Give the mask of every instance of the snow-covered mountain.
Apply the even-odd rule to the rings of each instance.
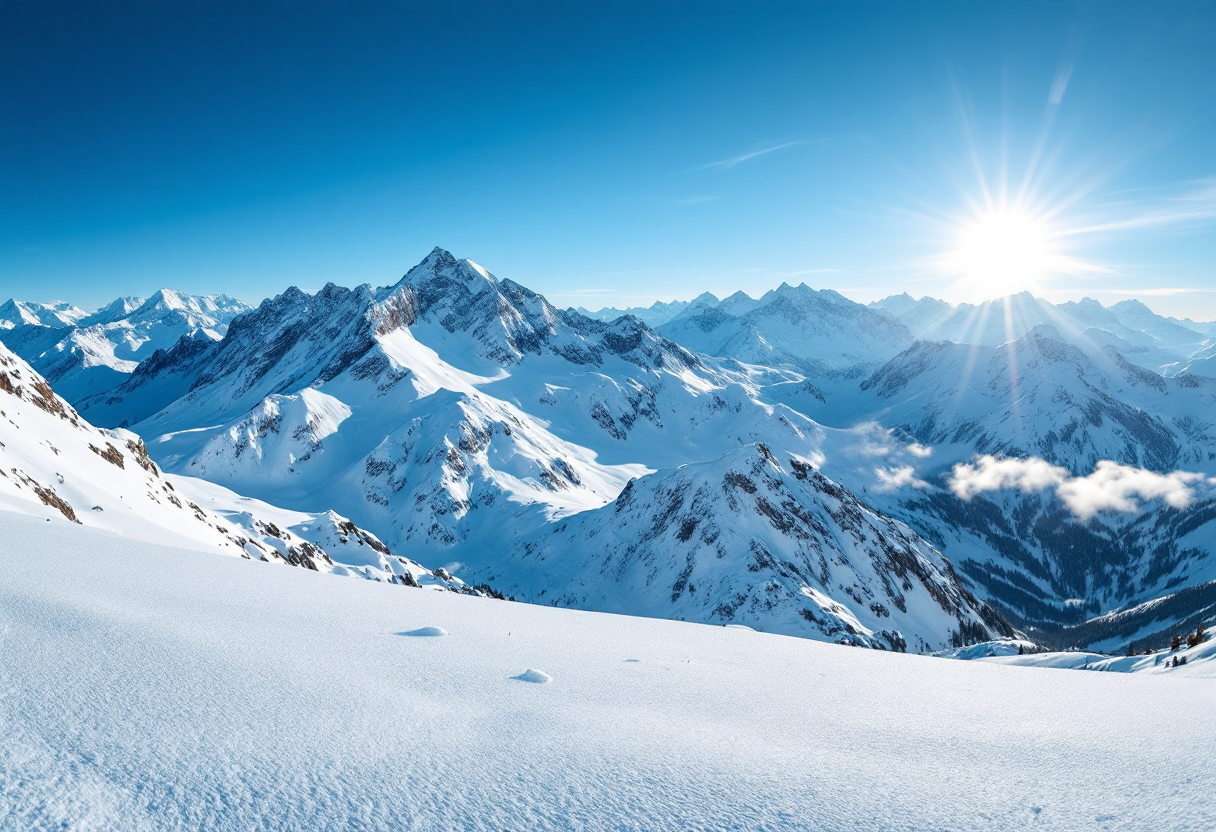
[[[474,580],[498,579],[515,557],[505,539],[543,546],[565,522],[610,525],[618,521],[611,507],[630,481],[642,490],[686,463],[704,464],[711,479],[742,447],[762,443],[780,458],[803,465],[820,457],[823,430],[797,410],[760,399],[760,384],[792,377],[782,371],[744,368],[697,357],[628,315],[606,323],[555,308],[530,290],[438,248],[394,285],[381,289],[327,286],[314,296],[293,288],[233,321],[226,337],[214,343],[189,338],[149,359],[118,389],[81,406],[94,419],[128,423],[150,439],[152,454],[170,470],[195,475],[279,505],[330,505],[393,546],[427,562],[456,564]],[[851,527],[811,533],[797,525],[831,513],[830,500],[853,506],[856,499],[840,488],[829,500],[787,471],[763,505],[797,502],[792,528],[774,531],[773,551],[820,546],[826,558],[869,559],[866,569],[804,587],[790,578],[781,603],[769,603],[747,560],[736,555],[722,562],[716,595],[755,597],[744,616],[756,626],[866,644],[939,646],[966,627],[985,625],[947,568],[922,540],[904,541],[884,517],[871,521],[884,532],[853,538]],[[513,573],[510,594],[535,600],[578,597],[571,581],[600,562],[604,553],[584,546],[568,551],[573,570],[546,577],[538,570]],[[949,586],[937,611],[880,623],[875,608],[894,609],[878,582],[904,587],[907,558],[931,564],[912,578],[928,597]],[[728,601],[685,608],[670,602],[671,589],[652,584],[620,602],[620,610],[713,620]],[[617,536],[625,546],[639,544],[649,526],[631,524]],[[756,505],[734,502],[741,528],[752,520]]]
[[[1085,337],[1070,340],[1053,327],[1043,326],[996,348],[920,341],[868,376],[828,387],[824,402],[806,398],[789,382],[764,389],[764,395],[791,403],[836,428],[869,424],[885,438],[865,454],[825,446],[824,472],[859,493],[883,513],[906,522],[945,554],[980,597],[993,601],[1020,623],[1055,628],[1216,578],[1216,505],[1202,482],[1216,473],[1216,381],[1188,374],[1167,378],[1132,364],[1111,346],[1099,347]],[[977,454],[1010,461],[1007,485],[960,497],[950,486],[955,466],[971,464]],[[1046,475],[1054,483],[1074,479],[1074,488],[1093,490],[1093,505],[1103,507],[1079,518],[1052,490],[1033,486],[1033,477]],[[1152,496],[1173,482],[1196,484],[1177,506],[1150,496],[1134,511],[1109,509],[1142,489]],[[895,457],[894,447],[910,445],[919,450]],[[995,462],[989,476],[1000,478]]]
[[[563,606],[723,624],[742,624],[769,631],[894,650],[928,651],[987,627],[1007,635],[1013,632],[1002,618],[963,589],[940,554],[906,526],[874,512],[846,490],[799,459],[778,460],[764,445],[747,445],[710,462],[695,463],[632,480],[614,501],[600,509],[582,512],[515,543],[506,557],[480,548],[461,560],[469,574],[482,574],[518,597]]]
[[[536,601],[718,622],[736,597],[757,628],[891,646],[880,633],[898,631],[917,648],[934,645],[984,619],[987,600],[1040,634],[1211,580],[1211,507],[1203,493],[1181,506],[1150,496],[1136,513],[1100,509],[1079,520],[1053,491],[985,490],[962,497],[952,486],[952,471],[980,454],[1033,461],[1081,482],[1107,463],[1159,477],[1216,475],[1216,386],[1198,374],[1152,372],[1125,357],[1123,350],[1163,350],[1205,335],[1183,322],[1146,317],[1137,305],[1049,304],[1024,295],[971,311],[969,332],[991,335],[987,315],[1009,322],[1046,321],[992,345],[915,341],[902,320],[957,315],[961,307],[897,295],[869,309],[829,292],[786,286],[762,296],[697,297],[660,329],[685,341],[684,347],[629,314],[602,321],[555,307],[526,288],[438,248],[393,286],[326,287],[314,296],[293,288],[234,320],[224,339],[188,335],[144,360],[123,384],[81,402],[81,413],[102,424],[131,426],[150,439],[150,452],[166,467],[278,505],[334,508],[396,549]],[[756,503],[725,500],[725,473],[756,461],[740,449],[762,447],[776,460],[766,505],[789,504],[801,518],[819,518],[812,545],[841,553],[849,576],[802,582],[782,572],[755,574],[747,555],[754,541],[806,571],[811,544],[772,525]],[[917,552],[935,566],[916,585],[957,584],[941,552],[980,601],[915,608],[880,622],[868,604],[885,590],[892,518],[907,524]],[[707,580],[684,579],[703,593],[672,593],[687,568],[706,569],[709,543],[680,533],[654,501],[683,489],[689,517],[722,517],[724,555]],[[873,534],[836,524],[830,488],[872,521]],[[623,492],[651,495],[628,513],[617,508]],[[709,348],[707,342],[732,332],[739,337]],[[828,491],[809,489],[816,476],[831,484]],[[818,473],[794,477],[793,461]]]
[[[764,366],[794,368],[811,376],[884,362],[911,344],[914,338],[903,324],[829,290],[814,291],[804,284],[794,287],[784,284],[756,301],[741,292],[717,303],[694,301],[691,307],[658,329],[666,336],[697,352]]]
[[[20,301],[11,299],[0,305],[0,331],[26,326],[42,326],[59,328],[72,326],[89,313],[65,302],[55,302],[48,304]]]
[[[0,331],[0,340],[39,371],[69,401],[78,404],[99,391],[109,391],[121,384],[140,362],[160,349],[166,349],[183,337],[217,340],[223,337],[231,320],[249,308],[246,304],[223,295],[191,296],[163,288],[147,299],[132,297],[121,298],[90,314],[75,310],[57,312],[54,324],[27,314],[22,322]],[[6,306],[30,308],[36,305],[10,303]]]
[[[1203,348],[1209,337],[1206,325],[1156,315],[1138,300],[1127,300],[1105,307],[1091,298],[1054,305],[1027,292],[1011,296],[975,305],[963,303],[956,306],[930,297],[915,300],[905,293],[871,303],[870,307],[904,325],[920,339],[972,345],[996,346],[1022,337],[1038,326],[1049,325],[1074,340],[1085,340],[1100,346],[1114,346],[1129,362],[1170,376],[1185,370],[1188,360]]]
[[[375,536],[332,511],[313,512],[283,509],[235,494],[211,483],[164,474],[149,457],[140,436],[125,430],[103,430],[91,426],[28,364],[0,344],[0,510],[67,521],[145,541],[182,548],[210,551],[313,570],[414,586],[424,584],[463,590],[465,584],[443,572],[433,573],[413,561],[396,555]]]
[[[690,306],[690,301],[675,300],[669,302],[657,301],[649,307],[630,307],[622,309],[607,307],[594,311],[589,310],[582,307],[572,310],[586,317],[606,322],[615,320],[623,315],[630,315],[642,321],[651,327],[656,327],[672,319]]]
[[[1216,581],[1216,495],[1207,487],[1183,508],[1159,499],[1150,499],[1133,511],[1113,510],[1078,519],[1053,493],[1026,493],[1015,487],[962,499],[948,487],[948,476],[927,474],[921,487],[866,495],[880,511],[903,520],[942,551],[977,595],[992,602],[1039,640],[1061,646],[1087,645],[1110,637],[1079,625],[1089,618],[1175,594],[1179,595],[1169,607],[1170,620],[1155,622],[1152,632],[1123,632],[1129,640],[1164,631],[1211,605],[1211,600],[1183,590]],[[1097,486],[1095,480],[1081,480],[1080,485]],[[1109,649],[1119,649],[1122,645],[1103,645]]]
[[[985,453],[1016,457],[1039,457],[1085,474],[1103,459],[1163,471],[1192,465],[1206,471],[1216,460],[1216,381],[1191,375],[1167,378],[1134,365],[1111,347],[1097,347],[1084,340],[1070,341],[1052,327],[1043,326],[998,347],[977,347],[944,342],[918,342],[862,381],[850,407],[854,417],[872,418],[891,428],[902,430],[926,445],[964,445],[968,453]]]

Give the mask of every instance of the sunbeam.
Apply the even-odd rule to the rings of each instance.
[[[1026,290],[1034,290],[1049,276],[1057,253],[1053,247],[1052,233],[1043,220],[1017,209],[1000,208],[973,217],[961,226],[953,249],[944,255],[943,264],[961,282],[970,283],[986,297],[1000,297]]]

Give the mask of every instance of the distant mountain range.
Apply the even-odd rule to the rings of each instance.
[[[1199,322],[1159,316],[1138,300],[1131,299],[1106,307],[1091,298],[1056,305],[1026,293],[978,304],[953,304],[926,296],[918,300],[905,293],[870,303],[867,307],[901,326],[879,326],[854,303],[832,291],[785,284],[755,299],[740,291],[722,300],[707,292],[689,301],[658,302],[650,307],[590,311],[580,308],[578,312],[604,321],[630,314],[699,352],[773,364],[798,366],[814,374],[867,362],[871,356],[889,358],[914,340],[949,341],[958,344],[994,346],[1020,338],[1039,325],[1053,326],[1071,338],[1082,337],[1102,346],[1112,346],[1133,363],[1169,376],[1184,372],[1216,374],[1216,322]],[[854,336],[860,332],[873,344],[855,346],[853,353],[831,339],[833,335]],[[834,320],[833,314],[855,316],[855,324]],[[777,301],[774,309],[757,313]]]
[[[1091,298],[1055,305],[1025,292],[1005,299],[989,301],[979,305],[963,304],[956,306],[931,298],[913,299],[906,294],[886,298],[869,305],[904,325],[920,339],[989,346],[995,346],[1022,337],[1039,325],[1052,326],[1068,336],[1115,348],[1131,362],[1166,375],[1201,369],[1191,363],[1216,344],[1216,324],[1186,321],[1158,316],[1138,300],[1126,300],[1106,308]]]
[[[690,301],[677,301],[667,302],[655,302],[651,307],[632,307],[624,309],[619,309],[608,307],[595,311],[591,311],[581,307],[574,310],[580,314],[593,319],[609,322],[626,315],[634,317],[652,327],[656,327],[664,323],[690,306]]]
[[[89,316],[66,305],[4,304],[0,338],[67,395],[74,417],[144,440],[152,460],[202,494],[247,494],[270,512],[300,512],[292,529],[349,523],[390,552],[371,565],[381,579],[407,558],[411,576],[453,575],[535,603],[722,623],[887,649],[931,650],[1019,629],[1046,643],[1121,646],[1210,615],[1216,565],[1216,325],[1159,317],[1138,302],[1053,304],[1024,294],[972,307],[900,295],[865,307],[831,291],[784,285],[760,297],[710,295],[641,310],[559,310],[528,288],[437,248],[391,287],[326,287],[312,295],[294,287],[252,309],[222,297],[190,298],[165,291],[146,301],[124,298]]]
[[[170,347],[184,336],[218,340],[226,333],[229,321],[250,307],[225,295],[193,296],[163,288],[149,298],[123,297],[91,313],[61,303],[45,305],[11,300],[0,306],[0,341],[28,362],[70,401],[80,402],[93,393],[114,388],[144,360],[158,350]]]

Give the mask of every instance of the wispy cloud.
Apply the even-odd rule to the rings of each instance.
[[[1057,74],[1053,81],[1049,95],[1049,103],[1053,105],[1060,104],[1064,96],[1070,81],[1073,70],[1073,67],[1070,65],[1061,69]]]
[[[742,163],[761,156],[792,147],[809,144],[821,143],[828,140],[819,140],[814,142],[802,141],[789,141],[776,144],[769,144],[747,152],[715,161],[699,166],[693,170],[715,169],[724,170],[732,168]]]
[[[982,492],[1014,488],[1029,493],[1055,488],[1056,495],[1076,518],[1083,521],[1102,511],[1132,512],[1139,510],[1142,501],[1161,499],[1173,508],[1182,509],[1189,507],[1199,496],[1200,490],[1216,486],[1216,479],[1209,479],[1199,473],[1180,471],[1163,474],[1107,460],[1099,461],[1094,471],[1085,477],[1073,477],[1067,470],[1038,458],[1005,459],[983,454],[972,463],[955,465],[948,481],[949,488],[961,499],[968,501]]]
[[[816,274],[839,273],[842,269],[825,267],[823,268],[815,268],[792,270],[777,270],[769,268],[756,268],[738,269],[733,272],[736,274],[758,274],[769,275],[779,278],[788,278]]]
[[[1095,233],[1174,226],[1184,226],[1206,225],[1216,220],[1216,177],[1189,182],[1177,191],[1150,199],[1119,202],[1098,210],[1099,217],[1103,214],[1109,216],[1065,230],[1063,237]]]

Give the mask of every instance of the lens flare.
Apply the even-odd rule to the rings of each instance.
[[[941,266],[959,282],[959,288],[973,299],[988,299],[1039,289],[1045,280],[1060,268],[1062,256],[1055,246],[1056,236],[1045,220],[1028,212],[1015,208],[997,207],[977,214],[959,225],[954,235],[953,248],[944,255]]]

